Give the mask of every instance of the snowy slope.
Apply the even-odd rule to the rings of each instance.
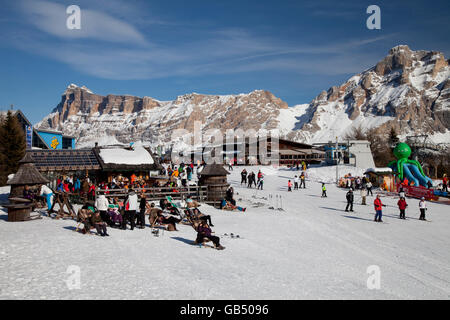
[[[427,215],[431,222],[418,221],[418,200],[408,199],[407,221],[399,220],[397,216],[396,198],[382,197],[386,205],[383,225],[373,222],[372,196],[368,198],[369,206],[361,206],[358,192],[355,197],[355,213],[342,212],[345,205],[345,191],[337,189],[331,184],[327,185],[329,198],[320,198],[321,184],[307,180],[307,189],[287,193],[287,183],[297,172],[264,167],[266,173],[264,191],[239,187],[241,167],[232,171],[229,180],[234,187],[238,203],[248,208],[246,213],[220,211],[205,205],[200,208],[211,216],[217,236],[232,232],[241,236],[240,240],[221,237],[226,250],[220,251],[192,246],[187,243],[195,238],[195,231],[189,226],[179,225],[179,232],[166,232],[159,238],[152,236],[149,229],[130,231],[112,229],[108,238],[78,234],[72,231],[76,225],[74,221],[52,220],[48,218],[32,222],[12,223],[5,222],[5,214],[0,214],[0,269],[0,299],[62,299],[262,299],[450,299],[450,257],[448,232],[450,225],[448,206],[430,203]],[[81,267],[81,290],[68,290],[65,281],[70,276],[65,272],[70,264]],[[372,265],[379,266],[381,273],[381,290],[367,290],[367,268]],[[270,210],[269,196],[281,195],[284,211]],[[309,171],[321,177],[330,177],[333,167]],[[247,167],[248,171],[257,171],[257,167]]]

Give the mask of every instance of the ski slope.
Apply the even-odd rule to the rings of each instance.
[[[283,169],[265,168],[264,192],[239,186],[241,167],[235,167],[228,180],[235,189],[235,197],[239,204],[248,208],[245,213],[221,211],[205,205],[201,206],[202,211],[211,215],[216,235],[233,232],[243,239],[220,238],[226,249],[222,251],[190,245],[190,241],[195,239],[195,232],[190,226],[178,225],[179,232],[165,232],[161,237],[154,237],[148,228],[123,231],[109,228],[110,237],[87,236],[74,232],[75,222],[71,220],[53,220],[46,217],[37,221],[10,223],[6,221],[6,214],[0,210],[0,299],[450,299],[450,218],[448,206],[429,202],[427,216],[432,222],[419,222],[418,200],[408,199],[407,221],[398,219],[397,199],[384,196],[384,223],[373,223],[373,197],[368,197],[368,206],[361,206],[359,192],[355,194],[355,212],[345,212],[345,190],[338,189],[332,184],[327,184],[328,198],[321,198],[321,183],[307,179],[306,188],[287,193],[287,181],[299,172]],[[379,266],[381,279],[379,290],[367,288],[367,268],[373,265]],[[69,290],[66,281],[70,276],[66,269],[72,265],[79,266],[81,288]],[[330,181],[335,177],[332,168],[314,168],[314,180],[322,180],[331,173]],[[279,204],[269,202],[269,195],[282,197],[283,211],[268,209]],[[2,201],[7,196],[8,188],[0,188]],[[257,171],[258,167],[247,167],[247,171]]]

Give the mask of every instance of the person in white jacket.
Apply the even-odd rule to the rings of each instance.
[[[138,208],[138,197],[136,193],[135,193],[133,189],[129,189],[129,192],[127,197],[124,202],[125,210],[124,218],[123,220],[122,229],[126,230],[127,228],[127,221],[130,221],[131,229],[132,230],[134,230],[136,217],[136,212]]]
[[[187,175],[186,170],[183,170],[180,175],[181,180],[181,184],[184,188],[186,185],[187,179]]]
[[[296,174],[293,180],[294,182],[294,190],[298,190],[299,180],[298,176]]]
[[[110,217],[108,213],[107,212],[109,204],[109,202],[103,192],[100,192],[95,202],[95,206],[99,212],[102,220],[108,224],[110,227],[112,224],[112,222]]]
[[[361,205],[366,205],[367,189],[364,187],[362,187],[360,193],[360,194],[362,201]]]
[[[53,191],[47,186],[42,184],[40,192],[40,196],[41,196],[45,195],[48,209],[49,210],[51,209],[53,202]]]
[[[426,198],[422,197],[420,202],[419,203],[420,215],[419,220],[424,220],[424,221],[426,220],[425,215],[425,213],[427,209],[425,199]]]

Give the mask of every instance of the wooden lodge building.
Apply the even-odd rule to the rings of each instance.
[[[218,145],[210,147],[213,158],[215,156],[214,149],[218,148],[221,152],[224,163],[230,163],[231,159],[235,164],[242,165],[261,164],[263,160],[259,157],[263,151],[262,148],[267,150],[267,156],[272,158],[273,160],[278,161],[280,165],[289,166],[293,166],[304,161],[305,163],[312,164],[318,164],[325,160],[325,152],[320,148],[307,144],[279,138],[278,141],[278,153],[272,157],[272,144],[271,137],[267,137],[267,142],[259,138],[255,143],[250,143],[249,138],[245,138],[245,143],[224,143],[222,146]],[[189,152],[188,157],[193,162],[196,156],[201,155],[202,159],[206,161],[205,157],[205,153],[207,153],[206,146],[201,150],[194,150]],[[256,158],[254,155],[256,152]]]
[[[33,160],[36,168],[53,183],[61,175],[72,175],[80,177],[84,177],[88,176],[92,181],[111,181],[113,177],[120,175],[125,177],[129,177],[133,174],[137,176],[148,177],[153,173],[157,174],[162,168],[155,158],[149,148],[141,147],[134,148],[119,146],[110,146],[106,147],[97,147],[89,149],[57,150],[41,150],[35,149],[26,151]]]

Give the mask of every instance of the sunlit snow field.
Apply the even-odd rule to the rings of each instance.
[[[330,182],[335,179],[334,167],[308,169],[310,179],[306,183],[307,188],[287,193],[287,182],[298,172],[285,169],[264,168],[265,175],[264,192],[239,186],[241,167],[236,167],[228,179],[235,189],[235,197],[239,205],[247,207],[246,213],[221,211],[205,205],[200,206],[202,211],[212,216],[213,229],[227,249],[220,251],[190,245],[196,235],[191,226],[178,225],[179,232],[165,232],[161,237],[154,237],[148,229],[123,230],[109,229],[110,237],[89,236],[74,232],[76,222],[72,220],[54,220],[44,216],[41,220],[26,222],[7,222],[6,208],[0,214],[0,299],[289,299],[450,299],[450,207],[429,202],[427,216],[431,222],[419,221],[418,200],[408,198],[407,221],[398,219],[397,198],[384,196],[384,223],[373,223],[373,197],[368,197],[368,206],[360,205],[359,191],[355,195],[355,212],[344,212],[346,190],[337,189],[333,184],[327,184],[328,198],[321,198],[321,181]],[[367,289],[368,266],[378,266],[380,271],[380,289]],[[69,266],[78,266],[80,270],[80,289],[69,289],[67,282],[72,275],[67,272]],[[6,200],[9,187],[0,188],[2,200]],[[240,234],[241,239],[222,237],[224,233]],[[282,205],[284,211],[268,209]],[[257,166],[246,168],[257,172]],[[342,169],[341,175],[352,169]]]

